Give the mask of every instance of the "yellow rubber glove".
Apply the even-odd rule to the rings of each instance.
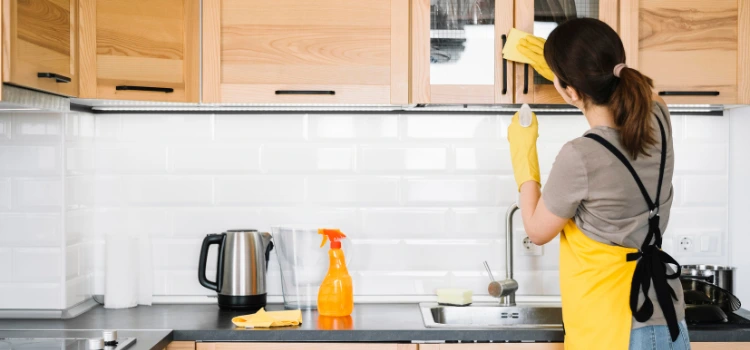
[[[519,192],[522,184],[529,181],[535,181],[541,184],[537,148],[536,144],[538,137],[538,123],[536,115],[532,112],[532,123],[527,127],[520,126],[519,117],[519,113],[516,112],[508,128],[508,139],[510,146],[510,153],[515,179],[517,183]]]
[[[520,40],[517,49],[519,52],[534,62],[532,66],[537,72],[549,81],[554,81],[554,75],[547,63],[544,57],[543,51],[546,40],[541,38],[529,35]]]

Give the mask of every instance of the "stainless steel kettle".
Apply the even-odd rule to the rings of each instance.
[[[198,278],[201,285],[218,293],[218,303],[221,308],[228,309],[235,309],[256,311],[266,305],[266,274],[270,252],[273,248],[270,234],[253,230],[230,230],[220,234],[208,234],[203,241],[199,261]],[[209,281],[206,276],[206,264],[210,245],[218,245],[217,277],[215,282]]]

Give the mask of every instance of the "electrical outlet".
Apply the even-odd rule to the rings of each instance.
[[[543,255],[543,246],[539,246],[533,243],[529,237],[524,235],[521,241],[521,248],[520,246],[521,255],[535,256],[539,256]]]
[[[678,240],[678,245],[677,250],[684,253],[687,252],[693,252],[694,250],[694,246],[693,237],[691,236],[681,236]]]

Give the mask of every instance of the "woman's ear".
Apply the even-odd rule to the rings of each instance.
[[[582,97],[578,92],[577,90],[570,86],[565,87],[565,93],[569,96],[571,103],[572,104],[580,109],[583,109],[584,104],[582,98]]]

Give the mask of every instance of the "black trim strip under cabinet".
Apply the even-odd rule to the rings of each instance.
[[[58,74],[49,72],[38,72],[37,75],[38,78],[48,78],[53,79],[58,83],[69,83],[73,80],[69,77]]]
[[[719,96],[721,92],[717,91],[659,91],[658,95],[661,96]]]
[[[173,88],[152,87],[142,86],[119,85],[115,87],[117,91],[138,91],[157,92],[170,93],[175,92]]]
[[[277,95],[335,95],[335,91],[331,90],[276,90],[275,93]]]

